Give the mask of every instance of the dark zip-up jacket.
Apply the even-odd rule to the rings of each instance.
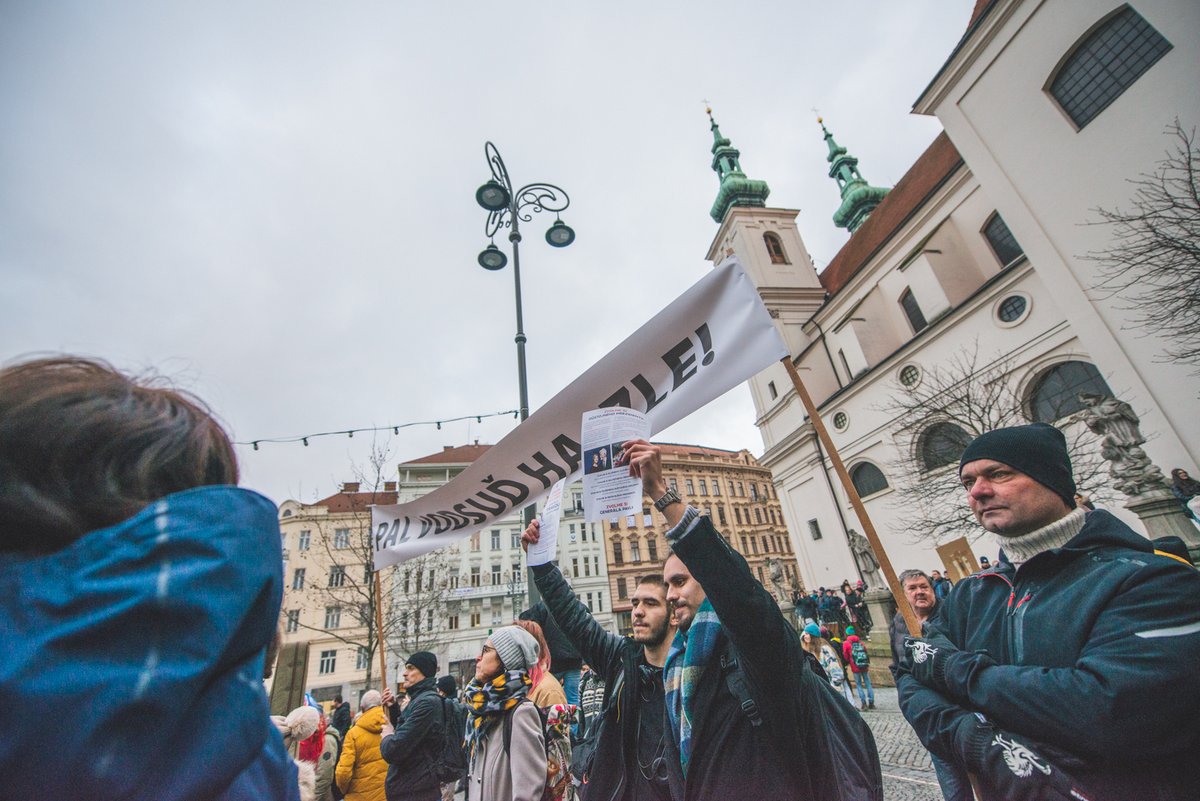
[[[441,749],[444,735],[442,707],[442,696],[437,692],[434,677],[427,677],[407,690],[410,701],[396,720],[395,734],[381,738],[380,753],[389,766],[385,786],[386,795],[389,801],[398,801],[412,797],[429,797],[429,790],[437,791],[439,784],[433,770],[434,761]]]
[[[636,771],[637,745],[641,704],[652,703],[665,706],[660,680],[644,699],[640,688],[651,690],[641,678],[641,669],[645,663],[643,647],[632,639],[618,636],[605,631],[573,593],[559,569],[553,563],[532,567],[535,582],[550,613],[588,665],[605,683],[603,721],[582,795],[589,801],[642,801],[634,792],[635,777],[629,775],[629,767]],[[682,797],[682,773],[677,760],[667,768],[672,798]],[[611,699],[614,689],[620,696]]]
[[[1003,559],[996,567],[964,579],[940,605],[929,625],[961,650],[946,658],[939,673],[943,693],[923,686],[902,669],[898,678],[901,708],[923,743],[940,756],[952,755],[954,733],[963,715],[978,711],[999,727],[1078,758],[1069,771],[1093,798],[1197,799],[1200,793],[1200,680],[1200,573],[1175,559],[1155,554],[1152,543],[1103,510],[1088,512],[1083,529],[1065,545],[1034,556],[1017,569]]]
[[[762,721],[756,726],[730,688],[720,659],[713,658],[700,674],[693,702],[692,750],[682,801],[725,801],[732,798],[760,801],[825,801],[844,799],[882,799],[882,780],[873,738],[859,715],[809,668],[796,632],[789,626],[772,596],[757,582],[744,558],[730,547],[706,516],[695,516],[691,509],[676,529],[687,528],[678,535],[671,531],[672,549],[704,589],[750,685],[750,694]],[[856,776],[841,771],[838,761],[851,752],[860,760]],[[673,755],[678,760],[677,739],[670,737]]]

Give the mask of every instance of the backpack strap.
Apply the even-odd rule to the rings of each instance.
[[[723,673],[727,688],[737,701],[753,727],[758,727],[762,725],[763,721],[761,714],[751,692],[750,683],[731,643],[722,653],[720,657],[720,666]]]

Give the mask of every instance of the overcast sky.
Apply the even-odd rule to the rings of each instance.
[[[554,251],[541,238],[552,216],[526,223],[522,260],[531,403],[535,409],[704,274],[704,255],[717,228],[708,213],[717,190],[703,101],[708,99],[749,176],[771,184],[770,205],[800,209],[799,228],[820,270],[848,238],[830,219],[839,201],[813,111],[815,106],[871,183],[892,186],[941,129],[936,120],[908,112],[965,29],[973,0],[896,2],[588,3],[215,2],[184,4],[155,2],[9,2],[0,9],[0,361],[55,351],[100,356],[127,370],[156,370],[206,399],[239,441],[488,413],[517,408],[512,274],[479,269],[485,217],[473,193],[488,177],[483,143],[495,141],[517,185],[543,180],[565,188],[573,202],[562,218],[578,231],[574,246]],[[239,449],[245,484],[277,500],[321,498],[365,462],[372,438],[363,435]],[[657,438],[762,453],[747,389],[740,387]],[[391,464],[476,439],[495,443],[516,424],[506,417],[382,436]]]

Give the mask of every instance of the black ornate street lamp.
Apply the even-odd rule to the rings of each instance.
[[[496,271],[503,269],[509,262],[504,252],[494,244],[494,236],[503,228],[509,228],[508,239],[511,244],[516,306],[516,335],[519,393],[519,416],[522,421],[528,418],[529,412],[525,347],[527,339],[523,329],[523,318],[519,255],[520,223],[531,221],[535,213],[554,212],[556,219],[544,235],[547,243],[556,248],[567,247],[575,240],[575,232],[557,216],[569,206],[571,200],[564,190],[554,185],[540,182],[528,184],[514,191],[507,169],[494,144],[489,141],[485,146],[485,155],[492,177],[476,191],[476,201],[489,213],[485,226],[485,235],[492,241],[479,255],[477,261],[485,270]],[[538,600],[536,586],[530,574],[527,581],[530,606]],[[523,518],[525,526],[533,519],[536,509],[531,505],[525,508]]]

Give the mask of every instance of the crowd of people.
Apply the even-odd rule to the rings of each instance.
[[[532,569],[544,603],[481,642],[474,677],[461,689],[428,651],[408,655],[399,692],[368,690],[354,709],[339,697],[330,711],[307,705],[272,719],[262,685],[279,619],[282,583],[277,514],[271,501],[241,488],[230,438],[199,399],[156,382],[137,381],[97,361],[52,357],[0,369],[0,546],[5,550],[0,705],[16,721],[53,721],[53,748],[40,737],[0,737],[1,798],[378,800],[427,801],[452,798],[460,785],[471,801],[789,799],[882,799],[879,755],[863,714],[875,707],[863,586],[821,590],[796,601],[805,621],[798,632],[715,526],[664,482],[659,448],[641,439],[626,442],[620,458],[666,520],[670,552],[660,572],[642,576],[632,596],[632,637],[617,636],[600,627],[553,562]],[[1200,577],[1179,541],[1150,541],[1106,511],[1079,506],[1064,436],[1052,426],[1038,424],[988,431],[966,446],[958,472],[970,510],[997,547],[998,559],[953,585],[940,574],[908,569],[898,579],[922,630],[911,633],[900,613],[888,628],[901,711],[930,753],[946,799],[1193,799],[1200,796],[1200,685]],[[521,537],[528,546],[541,538],[536,520]],[[1175,477],[1178,494],[1194,490],[1186,473]]]

